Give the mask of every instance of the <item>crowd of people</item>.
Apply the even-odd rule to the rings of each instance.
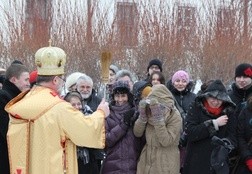
[[[131,71],[120,69],[115,65],[109,65],[109,80],[104,92],[96,91],[92,78],[83,72],[73,72],[65,78],[64,68],[66,61],[65,51],[57,47],[50,46],[39,49],[35,55],[36,70],[31,72],[19,61],[13,61],[1,77],[0,104],[0,173],[8,174],[12,173],[23,174],[44,173],[95,174],[189,174],[246,174],[252,173],[252,67],[250,63],[240,63],[234,71],[234,81],[230,89],[226,88],[222,81],[218,79],[212,79],[202,84],[200,91],[196,94],[192,92],[193,81],[185,70],[178,70],[166,81],[163,72],[162,62],[158,59],[152,59],[147,66],[147,78],[134,82]]]

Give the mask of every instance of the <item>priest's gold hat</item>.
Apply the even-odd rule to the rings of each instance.
[[[60,75],[64,74],[64,68],[66,61],[66,54],[64,50],[58,47],[52,47],[51,45],[51,41],[49,41],[49,47],[44,47],[39,49],[35,54],[35,63],[37,67],[38,75],[43,75],[47,76],[56,75]]]

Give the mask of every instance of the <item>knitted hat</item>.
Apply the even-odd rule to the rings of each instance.
[[[240,76],[248,77],[252,78],[252,65],[247,63],[243,63],[239,65],[238,65],[235,70],[235,77],[242,77]]]
[[[157,65],[162,73],[162,62],[158,59],[152,59],[149,63],[148,67],[147,68],[147,72],[152,65]]]
[[[22,62],[18,60],[14,60],[11,64],[22,64],[23,66],[23,63]]]
[[[70,87],[76,84],[79,77],[83,76],[86,74],[79,72],[75,72],[71,74],[66,78],[65,86],[68,91],[69,91]]]
[[[33,70],[30,74],[30,79],[29,80],[30,84],[36,83],[37,77],[38,75],[36,69],[34,72]]]
[[[111,70],[116,74],[119,70],[120,69],[116,66],[112,64],[111,64],[109,68]]]
[[[225,87],[221,81],[222,80],[214,80],[206,89],[204,94],[202,95],[209,97],[213,97],[220,100],[227,102],[233,103],[230,98]]]
[[[175,72],[173,76],[172,77],[172,84],[174,84],[174,83],[177,79],[184,80],[188,83],[189,83],[189,79],[190,81],[188,73],[182,70],[178,70],[180,71]]]

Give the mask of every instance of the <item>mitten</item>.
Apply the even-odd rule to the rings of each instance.
[[[134,108],[131,109],[123,113],[123,121],[127,126],[131,126],[132,124],[131,118],[134,116],[135,110]]]
[[[247,161],[246,159],[246,164],[250,172],[252,172],[252,159],[248,159]]]
[[[155,99],[151,99],[150,102],[151,117],[149,119],[149,123],[153,124],[163,122],[164,118],[161,106],[159,102]]]
[[[139,114],[139,118],[142,122],[146,123],[147,121],[146,108],[146,104],[147,106],[146,100],[141,100],[139,103],[139,109],[138,107]]]

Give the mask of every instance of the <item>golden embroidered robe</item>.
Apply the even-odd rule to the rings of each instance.
[[[26,93],[22,93],[7,104],[5,110],[10,114],[10,122],[7,136],[9,155],[11,173],[30,174],[64,174],[64,163],[66,167],[66,173],[73,174],[78,174],[77,164],[76,145],[94,148],[104,148],[105,144],[105,140],[104,111],[98,110],[88,117],[84,117],[82,113],[74,108],[67,102],[59,98],[57,94],[53,91],[51,89],[39,86],[36,86]]]

